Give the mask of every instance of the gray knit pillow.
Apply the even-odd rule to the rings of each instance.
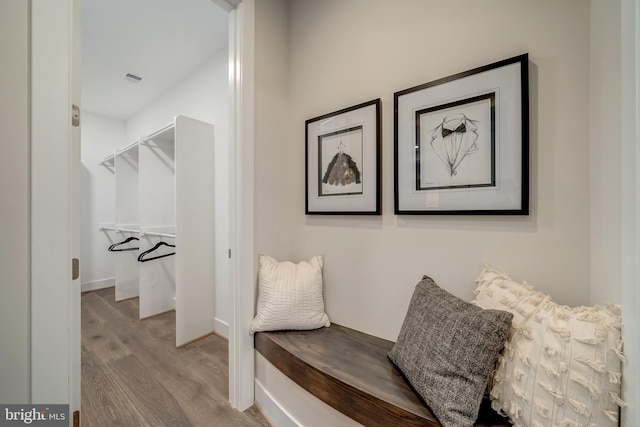
[[[488,380],[509,332],[513,314],[499,310],[485,310],[454,296],[437,286],[431,278],[424,276],[415,289],[397,341],[388,356],[427,404],[444,427],[472,426],[477,417],[480,405]]]

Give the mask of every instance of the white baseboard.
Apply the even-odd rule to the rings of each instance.
[[[115,286],[115,278],[110,278],[88,282],[81,283],[81,292],[85,292],[95,290],[102,289]]]
[[[278,427],[323,427],[330,426],[353,427],[363,427],[361,424],[343,414],[325,403],[294,382],[263,357],[259,352],[255,350],[255,363],[254,400],[267,417],[271,419],[274,425]]]
[[[273,397],[264,387],[260,381],[256,379],[255,382],[255,402],[261,409],[264,415],[268,417],[272,424],[278,427],[300,427],[300,424],[296,422],[293,418]]]
[[[214,318],[214,332],[219,335],[223,337],[228,339],[229,337],[229,324],[226,322],[218,318]]]

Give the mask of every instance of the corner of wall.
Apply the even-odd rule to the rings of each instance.
[[[640,5],[637,0],[622,0],[621,14],[622,58],[621,80],[624,90],[622,94],[622,136],[621,171],[622,207],[621,221],[622,225],[622,282],[621,297],[622,303],[624,348],[627,361],[623,366],[623,398],[627,403],[627,407],[622,409],[622,426],[640,426],[640,394],[638,390],[640,383],[638,364],[640,360],[639,329],[640,293],[637,288],[640,283],[640,255],[639,251],[640,237],[640,138],[638,127],[640,120],[640,56],[637,51],[640,44]]]

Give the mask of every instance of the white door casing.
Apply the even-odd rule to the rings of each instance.
[[[80,225],[81,221],[81,120],[79,111],[81,103],[81,53],[82,18],[81,0],[73,0],[71,7],[71,23],[72,27],[70,36],[71,54],[70,62],[71,66],[69,85],[72,107],[71,128],[69,156],[70,166],[70,215],[71,251],[72,263],[78,271],[72,271],[72,280],[69,290],[70,307],[69,314],[70,353],[69,358],[70,410],[71,414],[81,409],[81,286],[82,280],[80,272],[81,245]],[[74,424],[72,416],[69,423]]]
[[[80,0],[32,0],[31,11],[31,300],[31,382],[32,404],[70,403],[70,413],[80,409],[80,279],[72,280],[72,258],[79,258],[79,205],[80,131],[71,124],[72,104],[79,104]]]
[[[231,143],[230,156],[230,216],[232,223],[229,235],[232,258],[230,276],[231,301],[232,311],[229,332],[229,395],[231,406],[244,411],[254,403],[254,353],[253,338],[249,333],[249,327],[253,314],[255,298],[255,261],[253,231],[254,214],[253,209],[254,134],[253,129],[254,107],[254,50],[255,0],[243,0],[230,14],[229,24],[230,106],[230,139]]]

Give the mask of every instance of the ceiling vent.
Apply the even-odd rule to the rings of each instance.
[[[124,74],[124,80],[125,80],[132,83],[139,83],[142,81],[142,77],[135,75],[131,73],[128,73]]]

